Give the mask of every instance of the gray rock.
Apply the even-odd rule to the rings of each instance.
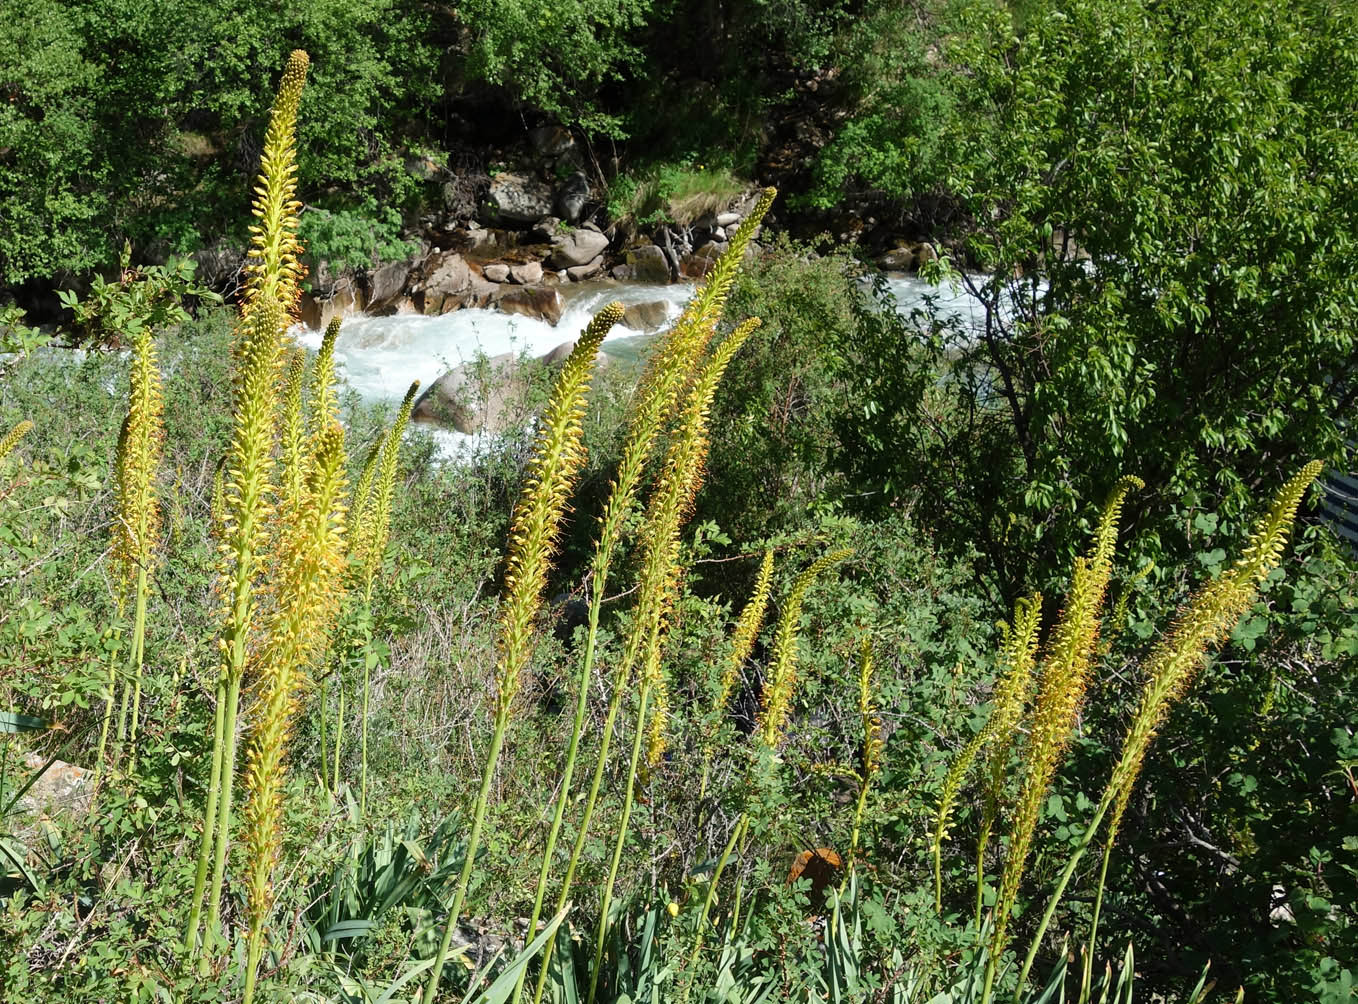
[[[473,434],[487,427],[493,432],[503,431],[517,372],[516,357],[511,353],[504,353],[486,359],[460,365],[442,375],[420,395],[411,413],[413,420],[453,428],[465,434]]]
[[[533,223],[551,212],[553,202],[551,190],[545,184],[524,175],[507,172],[502,172],[491,178],[486,217],[487,221],[521,225]]]
[[[564,270],[564,275],[572,281],[579,281],[591,278],[603,271],[604,256],[600,255],[584,265],[575,266]]]
[[[369,273],[367,277],[367,309],[369,313],[380,314],[393,311],[405,288],[411,269],[411,262],[390,262]]]
[[[566,220],[572,223],[579,222],[590,191],[589,178],[582,172],[575,172],[557,191],[554,205],[557,213]]]
[[[557,289],[538,286],[517,288],[500,297],[496,302],[497,308],[506,313],[515,314],[546,321],[549,325],[554,326],[559,322],[564,311],[564,301]]]
[[[909,247],[898,247],[883,254],[879,259],[879,266],[889,271],[909,271],[913,269],[915,258],[914,252]]]
[[[508,271],[513,282],[523,285],[535,285],[543,279],[543,268],[539,262],[529,262],[512,266]]]
[[[715,220],[716,225],[720,227],[729,227],[738,224],[742,219],[741,214],[734,212],[726,212],[716,215]]]
[[[698,256],[714,260],[727,250],[729,246],[727,242],[715,240],[703,245],[695,252]]]
[[[18,809],[41,816],[68,814],[76,818],[88,815],[92,798],[90,770],[57,759],[42,773],[17,803]],[[29,776],[42,769],[47,760],[31,753],[26,755],[24,763]]]
[[[545,365],[553,367],[563,365],[576,346],[576,340],[570,340],[555,347],[539,358]]]
[[[623,281],[630,280],[633,274],[631,266],[626,264],[617,264],[609,272],[610,276],[616,280]]]
[[[668,316],[668,306],[665,301],[655,300],[630,305],[625,310],[620,324],[635,331],[651,332],[657,330],[664,325]]]
[[[509,265],[502,263],[494,263],[483,266],[483,273],[486,279],[492,282],[499,283],[507,282],[510,276],[511,269]]]
[[[602,254],[609,242],[607,237],[595,230],[584,227],[579,227],[565,234],[557,234],[552,237],[552,251],[547,260],[547,266],[558,269],[567,269],[589,263]]]
[[[657,282],[669,282],[671,278],[669,263],[662,249],[654,245],[644,245],[627,251],[627,263],[631,268],[633,278],[638,281]]]
[[[422,269],[423,277],[411,287],[413,291],[422,291],[447,295],[464,292],[470,285],[470,269],[462,256],[454,252],[442,252],[429,256]]]

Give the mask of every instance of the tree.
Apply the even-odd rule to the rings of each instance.
[[[866,421],[873,446],[847,460],[862,475],[919,483],[953,533],[982,548],[993,583],[1014,596],[1034,569],[1059,569],[1083,530],[1070,514],[1090,511],[1122,472],[1140,475],[1161,498],[1142,497],[1146,511],[1174,514],[1166,525],[1144,524],[1141,551],[1186,554],[1189,514],[1209,501],[1232,522],[1256,492],[1311,456],[1335,460],[1343,444],[1335,421],[1351,409],[1358,390],[1358,242],[1358,132],[1358,13],[1350,6],[1310,0],[1283,8],[1266,0],[1111,4],[1082,0],[1007,5],[977,0],[958,22],[970,26],[944,49],[959,107],[946,184],[971,220],[961,258],[983,272],[960,277],[979,303],[980,329],[970,343],[949,353],[951,380],[927,393],[929,408],[893,407]]]

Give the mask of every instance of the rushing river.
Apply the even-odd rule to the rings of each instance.
[[[577,336],[597,310],[614,299],[628,305],[657,301],[665,302],[669,321],[675,318],[694,291],[693,284],[658,285],[629,282],[594,282],[561,287],[567,306],[558,326],[492,309],[463,309],[437,317],[403,314],[381,317],[355,316],[345,319],[335,348],[341,376],[365,401],[398,401],[412,381],[418,379],[425,388],[449,369],[482,355],[493,356],[507,352],[540,356]],[[899,311],[906,314],[922,304],[926,295],[935,295],[941,315],[957,317],[967,326],[976,322],[976,303],[963,292],[934,287],[912,276],[887,280]],[[618,325],[604,342],[604,352],[621,357],[635,356],[646,337]],[[320,332],[298,329],[299,342],[311,348],[319,348]]]

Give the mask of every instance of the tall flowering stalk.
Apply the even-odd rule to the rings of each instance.
[[[712,720],[709,726],[704,752],[704,763],[699,790],[699,801],[705,795],[715,748],[716,735],[744,665],[749,659],[764,621],[768,602],[773,566],[774,552],[770,548],[765,554],[749,599],[738,617],[731,639],[731,649],[725,662],[712,709]]]
[[[307,684],[309,669],[324,653],[339,610],[344,570],[344,444],[342,428],[335,424],[319,432],[297,506],[286,514],[278,546],[277,601],[269,619],[267,641],[257,660],[258,692],[257,719],[245,776],[248,798],[245,810],[248,869],[248,933],[244,1004],[252,1002],[265,933],[275,899],[271,878],[280,847],[283,792],[287,775],[285,753],[299,696]]]
[[[861,644],[859,667],[859,710],[864,733],[861,769],[857,776],[859,792],[853,819],[848,859],[849,865],[842,883],[846,883],[855,868],[861,825],[873,779],[880,769],[885,746],[882,734],[882,726],[873,690],[874,656],[871,638],[865,636]]]
[[[115,486],[116,508],[111,551],[120,604],[131,595],[135,612],[127,678],[124,684],[117,730],[118,744],[129,738],[135,744],[138,727],[149,581],[161,524],[155,480],[163,452],[164,431],[162,386],[152,333],[142,329],[134,338],[129,380],[128,411],[121,430],[115,461]],[[102,768],[115,694],[111,685],[96,760],[98,771]],[[130,733],[127,718],[130,705],[131,714]]]
[[[642,669],[636,726],[623,803],[608,876],[603,891],[588,1001],[592,1004],[596,992],[613,891],[628,830],[649,703],[656,698],[648,757],[651,765],[658,763],[665,739],[666,716],[665,687],[661,656],[681,582],[681,533],[699,489],[708,448],[708,425],[712,400],[730,362],[761,321],[753,317],[741,324],[720,344],[698,374],[666,456],[656,491],[649,504],[642,532],[643,554],[638,605],[620,672],[627,674],[639,659]]]
[[[584,650],[577,682],[577,699],[563,772],[540,865],[528,931],[535,932],[541,916],[559,834],[572,793],[572,782],[592,677],[600,613],[614,557],[636,503],[645,468],[661,432],[672,417],[682,389],[690,379],[721,318],[725,301],[759,223],[777,193],[770,187],[731,239],[730,244],[651,358],[634,395],[622,454],[601,521],[590,573],[590,605]],[[626,683],[615,675],[601,748],[585,805],[580,834],[571,850],[558,895],[558,911],[566,902],[593,813],[611,736]],[[546,945],[534,996],[535,1004],[542,999],[549,959],[554,949],[554,934]],[[527,969],[520,972],[514,993],[515,1004],[520,1000]]]
[[[796,689],[796,668],[802,606],[807,592],[820,575],[852,554],[852,549],[842,548],[827,553],[802,572],[794,582],[784,602],[776,632],[770,671],[765,681],[761,714],[753,735],[766,759],[775,754],[785,737],[787,720]],[[682,997],[686,1001],[692,988],[692,976],[705,943],[706,927],[718,883],[731,854],[748,829],[749,815],[748,810],[740,816],[710,878],[699,917],[695,942],[686,967],[689,974]]]
[[[603,308],[582,333],[558,377],[542,421],[532,459],[510,528],[504,599],[500,619],[493,734],[476,800],[462,869],[423,1000],[427,1004],[435,1001],[453,930],[458,923],[479,844],[489,796],[511,710],[532,646],[532,626],[541,605],[541,598],[577,475],[585,460],[582,423],[597,350],[608,330],[622,319],[623,306],[615,301]]]
[[[299,203],[296,199],[296,117],[310,59],[299,49],[290,54],[270,116],[253,207],[255,219],[247,266],[247,282],[233,354],[236,366],[234,423],[223,476],[219,581],[223,604],[212,763],[202,839],[185,942],[188,951],[195,951],[209,858],[213,875],[208,894],[208,933],[214,935],[219,925],[221,893],[230,831],[236,751],[236,722],[241,684],[256,632],[257,587],[267,549],[275,491],[275,426],[278,372],[288,323],[295,308],[302,269],[297,231]]]
[[[1123,477],[1112,490],[1098,526],[1090,554],[1076,558],[1065,608],[1053,632],[1041,673],[1026,754],[1026,772],[1017,803],[1010,844],[1002,872],[989,957],[986,968],[983,1001],[990,1001],[997,964],[1007,944],[1008,924],[1026,865],[1041,807],[1054,774],[1070,742],[1083,704],[1100,621],[1100,613],[1110,577],[1123,502],[1130,489],[1144,487],[1139,478]]]
[[[1207,651],[1223,643],[1239,620],[1255,602],[1259,585],[1279,563],[1302,499],[1324,467],[1313,460],[1279,490],[1266,514],[1259,520],[1240,558],[1225,574],[1201,587],[1180,611],[1168,634],[1154,647],[1146,663],[1146,684],[1124,741],[1122,752],[1093,816],[1059,878],[1026,958],[1018,986],[1021,992],[1042,939],[1075,868],[1094,839],[1106,814],[1111,811],[1085,962],[1086,982],[1096,941],[1099,915],[1108,862],[1121,820],[1149,747],[1176,701],[1185,695],[1207,660]]]
[[[985,874],[984,859],[989,839],[1002,808],[1011,754],[1019,743],[1023,714],[1032,689],[1032,671],[1035,666],[1042,609],[1042,595],[1036,592],[1016,602],[1012,626],[1001,627],[1005,635],[1001,650],[1001,663],[1008,668],[996,692],[992,717],[986,728],[993,726],[988,755],[982,771],[983,791],[981,821],[978,834],[976,904],[973,919],[979,931],[981,925]]]
[[[1001,621],[1002,642],[998,662],[1003,674],[995,688],[991,714],[986,723],[956,758],[945,776],[932,838],[936,913],[942,914],[941,848],[947,838],[952,813],[962,786],[976,758],[988,747],[993,747],[992,763],[998,763],[1010,747],[999,745],[1012,739],[1020,721],[1030,687],[1031,673],[1034,663],[1041,598],[1035,596],[1018,600],[1016,606],[1013,629]],[[988,827],[983,825],[982,851],[988,835]]]
[[[376,575],[381,568],[390,532],[390,520],[400,447],[420,382],[413,381],[400,406],[395,420],[374,451],[361,476],[368,482],[363,487],[355,552],[358,582],[362,588],[363,660],[360,733],[360,813],[366,814],[370,688],[371,668],[372,592]],[[317,394],[317,408],[335,409],[335,398],[332,390]],[[318,379],[323,363],[333,375],[333,356],[325,353],[324,346],[317,364]],[[338,732],[335,750],[336,778],[339,766],[342,729]],[[344,682],[337,678],[337,683],[341,688]]]

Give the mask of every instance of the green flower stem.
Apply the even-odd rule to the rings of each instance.
[[[619,666],[613,681],[612,696],[602,732],[600,748],[586,801],[583,817],[571,851],[556,908],[558,913],[564,906],[587,835],[601,785],[612,734],[615,725],[628,675],[628,663],[625,659]],[[533,1004],[540,1004],[548,973],[551,956],[554,950],[555,940],[555,936],[549,938],[543,950],[543,959],[535,988]]]
[[[526,937],[530,940],[535,936],[540,918],[552,861],[569,799],[573,775],[588,702],[589,685],[592,675],[599,617],[611,554],[611,541],[605,549],[601,549],[595,572],[595,581],[589,614],[587,638],[578,685],[577,699],[562,777],[542,858]],[[513,998],[514,1004],[518,1004],[527,975],[527,967],[523,967],[518,976]]]
[[[648,683],[641,688],[637,721],[629,765],[622,813],[620,819],[607,881],[603,893],[587,1004],[594,1004],[599,974],[602,964],[603,948],[608,931],[608,916],[620,861],[627,837],[634,796],[636,775],[645,733],[646,714],[652,687]]]
[[[491,746],[487,756],[480,787],[473,811],[473,824],[464,853],[464,863],[458,879],[453,902],[448,915],[429,981],[424,990],[421,1004],[434,1004],[437,994],[443,968],[447,958],[452,934],[459,920],[479,844],[491,788],[508,723],[508,708],[506,707],[497,714]]]
[[[319,682],[318,707],[319,720],[318,724],[320,765],[320,779],[323,788],[329,793],[329,774],[327,745],[327,686],[325,676]]]
[[[216,704],[214,718],[213,750],[204,820],[203,834],[196,867],[194,889],[191,909],[184,940],[184,948],[191,956],[195,949],[204,891],[213,843],[214,826],[219,797],[226,699],[226,681],[221,679],[216,689]]]
[[[686,1002],[690,996],[696,966],[704,945],[707,923],[716,889],[723,871],[737,842],[742,839],[748,826],[748,812],[741,815],[721,856],[708,884],[698,922],[694,947],[689,957],[687,966],[688,974],[681,999]]]
[[[1103,896],[1104,892],[1109,861],[1113,847],[1113,840],[1109,839],[1106,844],[1102,861],[1090,927],[1089,938],[1084,961],[1083,986],[1089,987],[1092,974],[1093,955],[1095,950]]]
[[[237,737],[236,721],[243,673],[235,672],[227,682],[226,704],[222,733],[221,769],[219,776],[218,816],[212,875],[208,901],[207,940],[217,937],[219,931],[221,896],[231,824]],[[207,960],[204,956],[200,969],[206,968]]]
[[[337,699],[337,709],[332,769],[333,769],[331,791],[339,792],[341,757],[345,719],[345,692],[342,677],[337,675],[336,679]]]
[[[363,657],[364,663],[362,693],[360,754],[361,758],[360,777],[360,816],[366,819],[366,805],[368,762],[367,752],[368,744],[368,727],[372,632],[371,627],[371,588],[365,599],[365,611]]]
[[[1015,1002],[1019,1000],[1042,940],[1074,871],[1090,845],[1101,824],[1103,818],[1115,799],[1119,785],[1110,783],[1079,842],[1071,853],[1066,865],[1058,879],[1027,953],[1020,975],[1015,994]],[[992,956],[987,970],[986,993],[982,1002],[989,1001],[989,989],[997,959]]]
[[[133,693],[129,740],[131,747],[130,758],[135,765],[140,700],[143,676],[146,619],[148,594],[146,566],[144,562],[138,570],[133,643]]]

